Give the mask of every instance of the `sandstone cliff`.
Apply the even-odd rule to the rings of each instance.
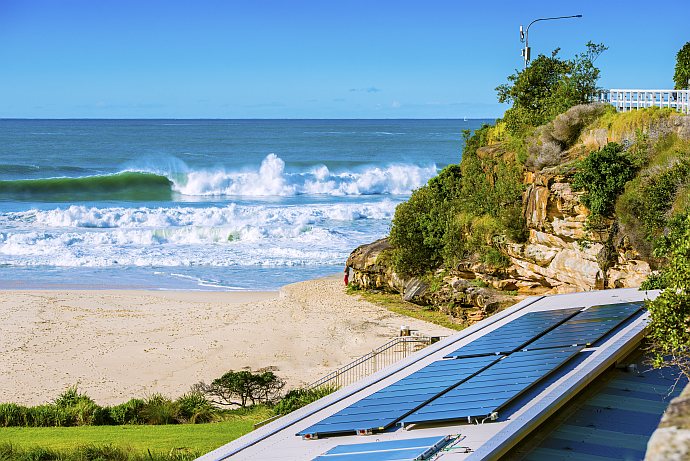
[[[386,260],[391,244],[385,239],[355,249],[346,262],[354,271],[353,282],[363,288],[401,293],[405,299],[421,304],[458,307],[478,307],[487,313],[503,305],[516,302],[515,296],[550,293],[559,293],[610,288],[638,287],[652,271],[649,263],[634,246],[615,216],[598,224],[596,228],[586,225],[589,211],[580,201],[583,192],[575,191],[572,185],[575,168],[572,160],[614,141],[629,146],[641,132],[653,140],[672,132],[682,139],[690,139],[690,117],[674,116],[645,124],[611,124],[607,129],[596,126],[582,130],[577,141],[567,151],[558,152],[559,163],[554,166],[540,166],[524,173],[523,213],[528,234],[524,242],[497,241],[495,245],[509,260],[508,267],[500,269],[490,268],[473,260],[463,261],[455,267],[438,271],[433,280],[401,277],[393,271]],[[479,148],[477,156],[505,156],[507,151],[500,144]],[[536,150],[549,146],[538,140]]]
[[[405,279],[396,274],[386,262],[386,251],[392,248],[387,238],[359,247],[352,252],[346,264],[354,270],[352,282],[361,287],[401,293],[405,299],[419,303],[441,305],[450,303],[460,306],[478,307],[490,312],[507,303],[516,302],[515,295],[573,292],[597,289],[639,286],[651,271],[650,266],[630,245],[628,239],[618,231],[616,221],[612,220],[605,228],[594,231],[586,229],[587,209],[579,203],[580,192],[573,192],[571,184],[572,174],[568,172],[542,171],[537,173],[527,172],[525,176],[524,210],[529,234],[524,243],[499,243],[500,250],[510,258],[510,267],[498,270],[469,260],[439,275],[441,283],[437,289],[431,290],[428,282],[415,278]]]

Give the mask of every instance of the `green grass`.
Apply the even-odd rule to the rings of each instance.
[[[649,127],[663,119],[682,115],[673,109],[667,108],[651,107],[651,108],[635,110],[624,112],[607,111],[603,116],[596,120],[591,128],[608,128],[611,139],[618,140],[623,133],[635,133],[636,130],[647,130]]]
[[[148,450],[155,452],[183,451],[202,454],[225,444],[253,430],[253,424],[273,416],[273,411],[265,407],[259,407],[228,416],[228,420],[216,423],[198,424],[165,425],[161,426],[145,425],[58,427],[46,427],[30,428],[20,427],[0,428],[0,444],[9,442],[15,447],[26,449],[37,447],[55,450],[70,450],[85,445],[111,445],[116,447],[127,448],[144,453]]]
[[[348,289],[348,293],[359,295],[365,300],[384,307],[390,311],[398,314],[426,321],[441,326],[458,331],[464,329],[467,325],[455,319],[432,308],[426,308],[401,300],[400,295],[385,293],[380,293],[370,292],[362,290]]]

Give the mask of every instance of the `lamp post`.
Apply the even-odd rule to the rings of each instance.
[[[530,60],[530,52],[531,50],[528,43],[528,34],[530,26],[533,24],[540,21],[555,20],[574,18],[582,18],[581,14],[578,15],[564,16],[559,17],[541,18],[533,20],[527,27],[526,30],[523,30],[523,26],[520,24],[520,39],[521,43],[525,43],[524,49],[522,49],[522,55],[524,59],[524,67],[526,68]]]

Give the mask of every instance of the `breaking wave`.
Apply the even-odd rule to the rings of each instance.
[[[130,170],[108,175],[10,180],[0,181],[0,200],[75,201],[102,200],[153,201],[171,200],[174,195],[204,197],[268,197],[272,196],[285,197],[301,195],[350,196],[381,195],[406,195],[425,184],[437,171],[436,165],[422,166],[407,164],[397,164],[385,166],[372,166],[342,171],[331,171],[326,165],[316,165],[296,171],[287,171],[285,162],[275,154],[268,154],[257,169],[240,171],[212,170],[196,170],[180,172],[159,171],[154,168]]]

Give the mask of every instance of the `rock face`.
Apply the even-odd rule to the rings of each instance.
[[[404,298],[420,304],[457,305],[473,306],[487,312],[505,301],[506,292],[525,294],[560,293],[610,288],[638,287],[651,272],[650,266],[630,244],[631,239],[622,233],[616,219],[604,222],[595,229],[587,228],[588,209],[580,202],[581,192],[573,191],[572,182],[575,170],[565,164],[524,173],[523,211],[529,235],[524,243],[499,243],[499,250],[510,259],[510,267],[498,271],[472,261],[465,261],[451,270],[437,275],[434,286],[419,279],[404,280],[396,274],[386,262],[386,251],[392,248],[386,238],[358,248],[350,255],[347,264],[354,269],[353,282],[364,288],[385,290],[402,294]],[[662,135],[674,134],[683,139],[690,139],[690,116],[675,115],[657,120],[649,126],[630,126],[617,132],[613,129],[596,128],[580,133],[579,145],[566,152],[559,152],[559,159],[574,159],[583,152],[599,149],[611,141],[628,145],[635,141],[638,129],[643,129],[650,139],[657,139]],[[509,153],[495,145],[477,149],[477,156],[500,159]]]
[[[346,263],[347,266],[353,269],[353,276],[350,281],[358,286],[369,289],[381,289],[387,291],[403,293],[406,282],[399,277],[393,271],[390,266],[383,261],[379,261],[379,257],[387,250],[393,249],[387,238],[384,238],[369,244],[363,245],[355,249],[350,255]]]
[[[653,434],[648,443],[645,461],[680,461],[690,459],[690,385],[686,387],[680,396],[672,400],[662,419],[658,428]]]
[[[611,220],[595,230],[587,229],[586,224],[589,210],[580,203],[581,192],[574,192],[571,184],[573,172],[547,168],[537,173],[527,172],[524,178],[526,188],[523,198],[524,213],[529,233],[525,243],[502,243],[500,249],[510,260],[511,264],[507,269],[496,271],[479,264],[468,261],[441,276],[440,288],[430,290],[428,284],[418,279],[405,280],[394,273],[383,255],[392,248],[386,238],[355,249],[346,263],[354,269],[353,282],[364,288],[385,290],[402,294],[405,299],[421,304],[453,304],[477,307],[487,312],[506,302],[506,291],[522,294],[560,293],[610,288],[638,287],[651,271],[650,267],[629,244],[625,235],[621,235],[615,220]],[[476,281],[474,285],[467,281]]]
[[[594,230],[586,229],[586,223],[589,212],[578,200],[583,193],[572,191],[572,172],[557,172],[544,170],[538,173],[528,172],[525,176],[526,190],[524,198],[525,216],[529,233],[527,241],[521,244],[507,244],[504,250],[511,260],[517,278],[537,283],[556,292],[578,291],[608,288],[637,287],[650,273],[650,266],[630,247],[624,235],[619,235],[616,222],[612,220],[601,228]]]

